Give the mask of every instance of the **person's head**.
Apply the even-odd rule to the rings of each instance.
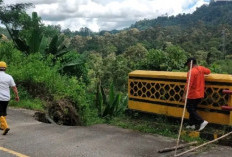
[[[188,58],[185,64],[186,67],[187,65],[190,69],[191,62],[192,60],[192,66],[196,65],[197,63],[196,59],[193,57],[189,58]]]
[[[0,61],[0,71],[5,71],[7,67],[7,65],[4,61]]]

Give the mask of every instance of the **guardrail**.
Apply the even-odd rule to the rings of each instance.
[[[137,70],[129,73],[128,86],[128,92],[129,100],[128,105],[129,109],[147,112],[166,115],[168,116],[181,117],[182,115],[184,104],[181,100],[184,90],[184,85],[185,87],[187,73],[183,72],[175,72],[153,71],[147,71]],[[212,123],[226,125],[232,125],[232,115],[230,110],[224,110],[225,106],[232,107],[232,100],[230,94],[224,94],[224,90],[232,90],[232,76],[225,74],[211,74],[205,77],[206,82],[205,97],[199,106],[198,104],[198,111],[202,118]],[[188,114],[186,111],[185,118],[188,118]]]

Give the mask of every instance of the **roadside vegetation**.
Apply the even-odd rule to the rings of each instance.
[[[7,72],[13,76],[18,87],[21,101],[18,103],[11,101],[12,106],[37,110],[48,114],[53,120],[59,124],[70,125],[90,125],[100,123],[107,123],[144,132],[158,134],[173,137],[177,136],[179,121],[177,120],[170,121],[162,116],[145,116],[139,113],[135,113],[131,114],[127,109],[127,85],[128,73],[138,69],[145,70],[168,71],[186,71],[184,64],[187,58],[191,56],[195,56],[201,65],[208,66],[214,73],[227,73],[231,74],[232,59],[232,27],[231,20],[227,20],[231,15],[232,3],[219,3],[213,2],[208,6],[203,6],[197,9],[196,13],[185,15],[179,15],[175,17],[163,17],[150,21],[145,20],[139,21],[134,25],[127,29],[118,31],[103,31],[96,34],[87,28],[82,28],[80,31],[72,32],[68,29],[62,30],[60,26],[56,26],[52,25],[46,26],[41,22],[41,18],[35,12],[29,15],[25,12],[27,8],[31,7],[32,4],[20,4],[5,6],[2,0],[0,0],[0,18],[1,22],[6,28],[0,28],[1,37],[0,46],[0,60],[5,61],[8,65]],[[213,11],[215,15],[213,19],[205,18]],[[220,17],[217,16],[216,11],[220,12]],[[182,21],[188,19],[190,23]]]
[[[168,137],[177,138],[179,130],[180,120],[172,117],[168,117],[161,115],[157,115],[145,113],[138,112],[134,111],[135,112],[129,111],[130,112],[125,115],[109,120],[111,121],[106,121],[106,123],[124,128],[151,134],[156,134]],[[186,134],[187,135],[182,135],[181,138],[184,141],[189,141],[187,142],[193,141],[197,141],[200,143],[204,142],[207,139],[202,139],[199,137],[191,137]]]

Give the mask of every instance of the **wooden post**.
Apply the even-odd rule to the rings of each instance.
[[[217,141],[223,138],[232,134],[232,131],[218,138],[211,141],[205,143],[196,147],[181,153],[173,156],[178,157],[187,153],[193,151],[206,145]]]
[[[197,144],[197,141],[193,141],[195,142],[186,143],[188,144],[183,144],[178,146],[177,149],[181,149],[185,147]],[[168,152],[172,151],[176,149],[176,145],[175,147],[168,148],[164,148],[164,149],[157,151],[160,153]]]
[[[191,60],[190,65],[189,75],[188,80],[187,89],[185,97],[185,102],[183,111],[182,116],[181,122],[180,126],[179,131],[177,142],[175,150],[175,156],[176,154],[177,148],[179,144],[179,141],[182,129],[184,118],[186,108],[188,95],[190,82],[191,78],[191,72],[192,68],[193,60]]]

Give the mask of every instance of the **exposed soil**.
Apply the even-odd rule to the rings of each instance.
[[[34,116],[36,120],[46,123],[52,123],[54,122],[60,125],[67,125],[72,126],[81,125],[80,117],[79,116],[77,112],[75,107],[72,104],[72,103],[65,99],[57,101],[56,101],[49,104],[47,109],[48,111],[48,113],[40,112],[36,112]]]

